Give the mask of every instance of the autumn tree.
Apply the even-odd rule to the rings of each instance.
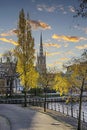
[[[23,9],[22,9],[19,14],[19,19],[17,32],[18,40],[18,45],[15,49],[14,52],[17,58],[17,68],[16,70],[19,74],[21,81],[22,85],[24,86],[25,102],[24,106],[26,107],[27,105],[27,95],[26,95],[28,90],[32,87],[35,87],[37,83],[38,74],[35,69],[34,65],[35,55],[34,57],[35,52],[34,45],[34,38],[32,36],[31,31],[31,27],[29,23],[29,16],[28,14],[26,19],[25,16],[25,14]]]
[[[39,86],[43,89],[44,89],[45,98],[44,103],[44,112],[46,112],[46,106],[47,92],[48,88],[52,89],[53,84],[54,82],[53,83],[54,79],[53,81],[55,75],[53,70],[50,69],[42,73],[39,77],[39,82],[38,80]]]
[[[70,84],[69,83],[66,76],[61,72],[60,72],[58,73],[57,73],[54,79],[54,83],[55,83],[53,87],[54,87],[56,91],[60,92],[60,96],[61,95],[68,93],[69,89],[70,88],[68,88]]]
[[[58,73],[55,78],[55,80],[54,78],[55,82],[54,89],[55,87],[56,91],[59,91],[61,95],[65,93],[69,93],[71,89],[72,91],[73,89],[76,90],[76,89],[78,90],[79,98],[79,113],[78,122],[78,126],[77,130],[81,130],[81,118],[82,104],[83,90],[85,90],[87,86],[86,82],[87,80],[87,50],[84,50],[84,52],[81,56],[81,57],[77,59],[75,58],[67,63],[70,63],[65,66],[67,66],[67,70],[66,74],[63,75],[62,73]]]
[[[75,88],[78,89],[79,97],[79,113],[78,122],[78,126],[77,130],[81,130],[81,118],[82,104],[83,91],[86,89],[87,85],[85,84],[87,80],[87,50],[84,50],[84,52],[81,56],[80,58],[76,59],[74,59],[72,64],[69,68],[71,69],[71,76],[69,75],[72,82]]]

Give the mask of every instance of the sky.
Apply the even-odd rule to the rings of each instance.
[[[17,46],[17,37],[14,31],[17,27],[19,15],[20,10],[23,8],[26,16],[28,12],[30,17],[30,22],[32,29],[32,36],[34,37],[36,54],[39,52],[40,36],[40,35],[42,31],[42,36],[43,42],[44,52],[46,52],[46,59],[47,67],[50,68],[50,67],[55,68],[53,67],[60,69],[58,70],[62,70],[62,65],[64,64],[72,58],[81,56],[82,53],[84,49],[87,49],[87,19],[85,18],[86,19],[79,17],[75,18],[75,10],[78,6],[79,4],[78,0],[0,0],[0,56],[2,56],[6,51],[11,50]]]

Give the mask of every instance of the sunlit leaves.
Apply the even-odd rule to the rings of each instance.
[[[66,77],[61,74],[63,73],[58,73],[55,77],[54,81],[55,79],[55,83],[54,88],[57,89],[55,90],[60,92],[60,96],[61,95],[68,92],[68,89],[70,85]]]
[[[56,91],[59,91],[60,93],[61,94],[66,93],[72,90],[74,93],[78,88],[80,91],[82,84],[83,79],[84,77],[86,82],[87,80],[87,62],[80,62],[79,60],[79,63],[75,63],[72,65],[68,67],[66,68],[68,68],[66,74],[63,75],[62,73],[58,73],[55,78],[55,84],[54,89],[55,87]]]
[[[19,74],[21,81],[21,82],[24,87],[26,91],[30,89],[32,87],[36,87],[37,84],[38,74],[35,69],[34,64],[35,57],[34,56],[35,51],[34,46],[34,40],[31,34],[31,28],[28,22],[28,25],[26,21],[30,18],[29,17],[28,15],[26,20],[23,8],[20,12],[19,17],[18,30],[19,30],[17,35],[18,37],[18,45],[15,49],[14,52],[18,60],[17,63],[17,70],[16,70]]]

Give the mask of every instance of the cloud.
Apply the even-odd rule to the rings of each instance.
[[[44,4],[40,5],[41,4],[37,5],[37,10],[40,11],[53,12],[55,11],[57,7],[55,6],[48,6]]]
[[[57,12],[61,11],[63,14],[67,14],[69,12],[75,13],[75,8],[73,6],[63,7],[65,6],[61,4],[57,5],[53,5],[49,6],[45,4],[38,4],[37,6],[37,10],[40,11],[45,11],[51,13],[55,11],[59,11]]]
[[[4,56],[2,55],[4,54],[0,54],[0,57]]]
[[[4,37],[9,36],[15,35],[14,29],[15,30],[14,28],[13,30],[9,30],[9,31],[5,33],[1,33],[0,36]]]
[[[63,14],[67,14],[67,12],[64,7],[64,6],[60,4],[61,5],[53,5],[49,6],[44,4],[41,4],[37,5],[37,10],[40,11],[45,11],[51,13],[56,11],[60,12],[58,11],[62,11]]]
[[[54,67],[56,65],[52,64],[47,64],[48,67]]]
[[[61,67],[62,69],[63,62],[62,62],[58,60],[56,61],[52,62],[54,63],[47,64],[48,67],[59,67],[60,70]],[[58,70],[58,68],[54,68],[57,69],[56,72]]]
[[[60,48],[62,46],[60,44],[52,43],[46,43],[45,42],[44,47],[53,47]]]
[[[46,52],[46,56],[50,56],[59,55],[61,53],[59,52],[51,52],[53,53]]]
[[[75,25],[74,28],[84,32],[86,35],[87,33],[87,28],[85,27],[86,28],[82,27],[78,26],[80,25]]]
[[[65,57],[59,59],[62,61],[66,61],[70,59],[66,57]]]
[[[71,51],[67,51],[63,54],[66,55],[70,55],[68,56],[72,55],[76,55]]]
[[[18,33],[18,29],[13,29],[13,33],[16,34]]]
[[[68,43],[64,43],[64,47],[67,48],[69,44]]]
[[[51,37],[54,39],[57,39],[59,41],[72,42],[78,42],[82,40],[87,40],[87,38],[74,36],[70,36],[60,35],[55,34]]]
[[[81,50],[87,48],[87,44],[83,45],[77,46],[74,48]]]
[[[17,46],[18,44],[18,43],[11,39],[1,38],[0,39],[1,41],[5,42],[10,43]]]
[[[48,67],[56,67],[58,65],[62,65],[62,62],[58,61],[53,62],[55,63],[47,64]]]
[[[55,61],[54,64],[56,65],[61,64],[63,63],[59,61]]]
[[[30,20],[27,22],[29,22],[31,26],[35,29],[41,28],[45,30],[48,29],[52,29],[50,28],[52,27],[47,24],[41,21]]]
[[[69,6],[68,8],[70,12],[75,13],[75,8],[73,6]]]
[[[67,12],[64,7],[63,5],[59,5],[57,6],[58,10],[58,11],[62,11],[63,14],[67,14]]]

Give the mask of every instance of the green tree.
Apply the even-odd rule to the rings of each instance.
[[[34,55],[35,51],[34,46],[34,40],[31,33],[31,27],[28,21],[29,21],[29,15],[27,15],[27,20],[25,17],[24,10],[22,9],[19,14],[18,32],[17,34],[18,38],[18,45],[15,49],[14,52],[17,58],[17,67],[16,71],[19,73],[22,85],[24,86],[25,99],[25,103],[24,105],[26,108],[27,104],[27,95],[26,95],[28,90],[32,87],[36,87],[38,77],[38,73],[36,71],[34,65],[35,56]]]

